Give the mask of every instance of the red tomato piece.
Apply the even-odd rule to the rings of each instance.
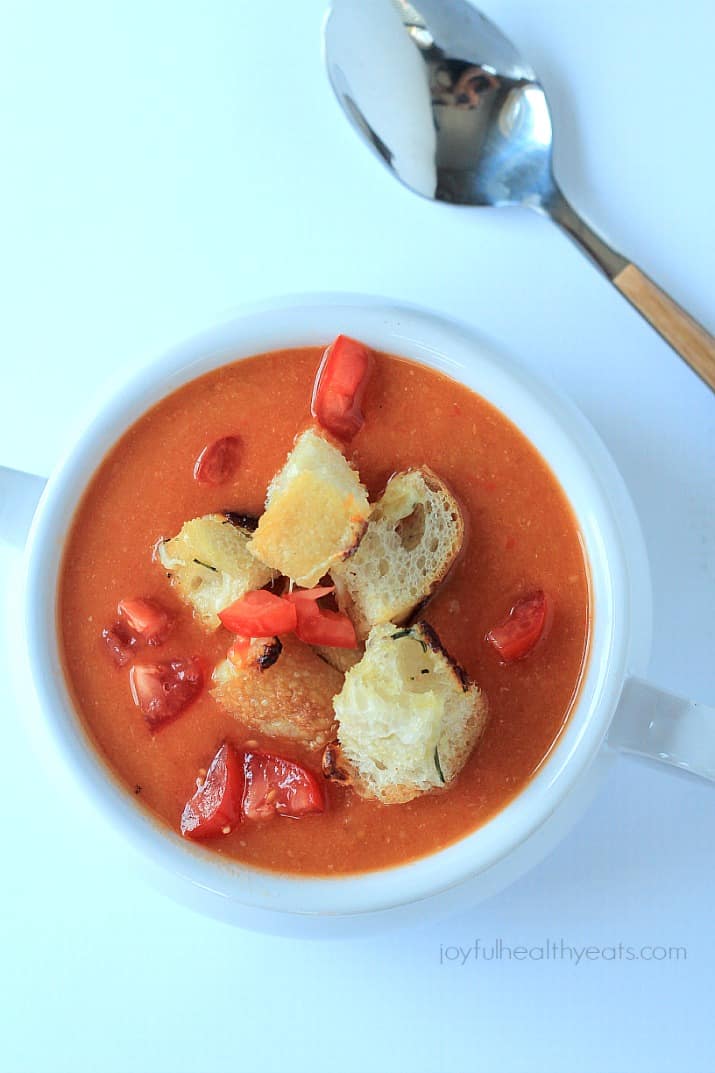
[[[215,486],[226,483],[234,474],[239,462],[241,450],[241,442],[238,436],[227,436],[218,439],[204,448],[199,455],[194,465],[193,475],[197,482]]]
[[[133,700],[142,713],[151,730],[158,729],[174,719],[193,703],[201,693],[204,681],[203,669],[199,657],[177,659],[145,664],[134,664],[130,671],[130,687]]]
[[[134,651],[138,644],[137,638],[132,634],[123,622],[115,622],[113,626],[104,628],[101,635],[109,653],[115,664],[119,667],[125,666],[133,657]]]
[[[285,594],[285,598],[292,602],[309,601],[315,601],[334,592],[335,586],[317,586],[309,589],[295,589]]]
[[[295,605],[266,590],[257,590],[248,593],[219,613],[219,618],[224,626],[230,631],[245,637],[262,637],[294,632],[297,621]]]
[[[339,335],[325,351],[315,379],[311,404],[311,412],[323,428],[345,441],[352,440],[364,423],[362,403],[374,362],[373,354],[364,344],[344,335]]]
[[[172,626],[172,619],[169,613],[157,602],[153,600],[140,598],[122,600],[118,605],[118,613],[132,633],[149,645],[157,646],[162,644],[166,639]]]
[[[357,640],[352,622],[348,616],[340,612],[318,606],[317,600],[334,592],[334,586],[319,586],[309,589],[297,589],[285,594],[284,598],[295,605],[297,614],[296,634],[304,643],[334,647],[353,648],[357,647]]]
[[[240,822],[244,780],[242,759],[228,742],[224,742],[213,759],[204,779],[185,806],[181,816],[180,827],[183,836],[194,839],[206,839],[227,833]]]
[[[246,819],[256,820],[270,818],[276,814],[294,818],[299,818],[307,814],[324,812],[325,802],[323,789],[314,775],[300,764],[272,754],[259,752],[247,752],[244,756],[244,776],[243,813]]]
[[[486,639],[495,649],[503,662],[512,662],[523,658],[531,652],[547,631],[551,618],[551,605],[544,592],[540,590],[514,603],[507,617],[487,633]]]
[[[339,612],[321,608],[314,604],[301,603],[297,605],[298,620],[296,631],[298,638],[308,644],[342,648],[357,648],[357,640],[353,623],[346,614]]]
[[[311,589],[295,590],[284,595],[284,599],[294,604],[297,615],[296,635],[305,643],[332,647],[351,648],[357,647],[357,641],[353,624],[347,615],[339,612],[319,607],[317,602],[321,597],[331,594],[334,590],[334,586],[319,586]]]

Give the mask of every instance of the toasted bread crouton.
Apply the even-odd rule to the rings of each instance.
[[[445,652],[434,630],[425,621],[407,628],[388,623],[374,627],[369,634],[364,658],[346,674],[344,685],[333,706],[337,717],[341,764],[336,766],[343,778],[348,778],[360,796],[376,798],[384,804],[403,803],[429,790],[445,789],[456,778],[485,727],[487,710],[486,702],[479,689]]]
[[[268,489],[265,512],[249,545],[250,551],[262,562],[285,575],[301,586],[312,587],[335,564],[351,552],[360,540],[370,511],[366,490],[339,449],[314,431],[308,430],[299,437],[282,470],[275,476]]]
[[[212,514],[187,521],[175,537],[157,544],[156,557],[168,574],[175,589],[182,599],[191,606],[202,623],[210,629],[216,629],[220,624],[218,613],[249,591],[264,587],[276,573],[256,560],[246,549],[252,532],[245,524],[236,524],[228,515]]]
[[[354,555],[331,568],[339,606],[350,615],[360,638],[366,637],[372,626],[388,622],[401,623],[426,601],[445,577],[461,548],[464,536],[464,523],[458,503],[441,480],[428,467],[396,473],[389,481],[381,498],[374,506],[366,531]]]
[[[236,666],[228,659],[218,664],[213,673],[211,694],[220,705],[251,731],[271,736],[299,741],[311,749],[321,748],[336,734],[332,699],[342,686],[343,676],[324,661],[308,646],[291,637],[284,637],[282,653],[275,664],[261,671],[254,666],[244,668]]]
[[[313,645],[313,650],[324,660],[343,674],[362,659],[364,652],[364,646],[349,649],[317,645]]]

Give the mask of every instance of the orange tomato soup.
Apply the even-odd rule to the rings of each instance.
[[[403,805],[387,806],[364,800],[336,783],[326,782],[327,809],[323,814],[238,824],[235,831],[206,843],[219,854],[269,870],[308,874],[354,873],[396,865],[442,848],[481,826],[524,788],[558,739],[577,692],[586,656],[589,618],[587,570],[577,525],[565,496],[545,462],[522,434],[484,399],[439,372],[391,355],[378,354],[364,406],[365,425],[345,450],[374,499],[395,471],[428,464],[458,496],[467,522],[466,546],[452,571],[422,615],[437,630],[445,647],[486,693],[490,713],[487,729],[455,783],[445,791],[429,793]],[[175,615],[174,629],[154,659],[200,655],[209,669],[225,656],[232,637],[223,628],[207,633],[173,591],[151,552],[159,538],[175,535],[187,519],[221,510],[260,515],[269,481],[282,466],[297,434],[310,422],[310,394],[322,351],[305,348],[259,355],[208,373],[165,398],[133,424],[101,463],[77,511],[65,548],[59,595],[59,623],[68,682],[81,720],[102,757],[138,803],[176,832],[184,806],[221,743],[251,741],[320,772],[320,755],[247,731],[212,699],[207,686],[196,703],[153,735],[129,693],[128,669],[115,667],[101,639],[102,628],[114,623],[119,599],[138,596],[157,599]],[[549,634],[530,657],[504,666],[484,637],[521,595],[542,588],[550,597],[555,611]],[[208,442],[232,434],[241,438],[241,459],[234,479],[220,487],[197,483],[193,476],[194,461]]]

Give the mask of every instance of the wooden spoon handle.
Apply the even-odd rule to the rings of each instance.
[[[629,263],[612,278],[615,286],[709,386],[715,391],[715,338],[689,315],[634,264]]]
[[[558,187],[554,187],[551,197],[539,206],[539,211],[546,212],[660,334],[707,385],[715,392],[715,338],[692,318],[648,277],[601,238],[572,207]]]

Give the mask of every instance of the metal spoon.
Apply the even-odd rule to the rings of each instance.
[[[557,184],[552,171],[552,125],[546,96],[534,72],[495,25],[463,0],[333,0],[324,28],[326,66],[333,89],[348,118],[388,168],[405,185],[426,198],[464,205],[524,205],[551,217],[711,388],[715,387],[715,339],[639,269],[600,238],[570,206]]]

